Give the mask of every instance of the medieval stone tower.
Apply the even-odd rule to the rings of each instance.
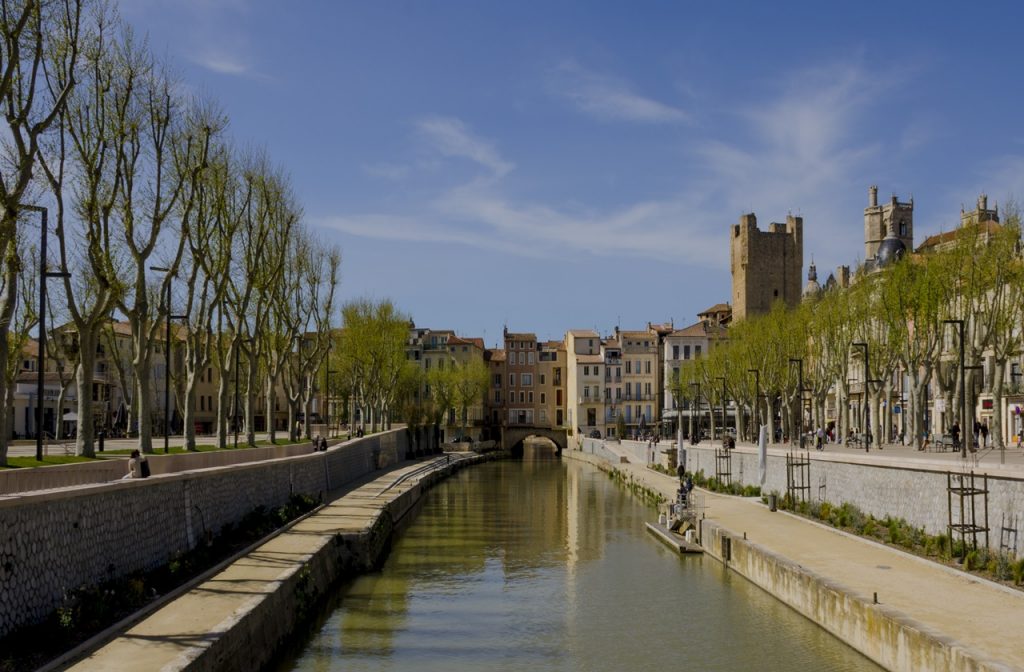
[[[864,211],[864,222],[865,260],[870,260],[876,257],[879,247],[891,228],[897,237],[904,245],[907,251],[913,250],[913,198],[907,203],[898,202],[897,198],[894,194],[888,203],[878,205],[878,187],[873,185],[869,189],[869,205]]]
[[[767,313],[775,301],[783,300],[789,308],[798,305],[801,298],[802,254],[802,217],[787,216],[786,223],[771,223],[765,233],[758,229],[755,214],[742,215],[739,224],[731,226],[731,256],[733,319],[739,320],[749,316]]]

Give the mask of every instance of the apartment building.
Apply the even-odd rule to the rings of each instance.
[[[539,412],[538,345],[536,334],[530,333],[519,333],[509,332],[506,327],[503,333],[506,356],[506,420],[508,425],[519,425],[536,426]]]
[[[623,399],[622,410],[628,435],[633,435],[646,431],[653,431],[660,416],[657,404],[659,375],[659,335],[652,330],[634,331],[621,331],[616,327],[614,338],[620,345],[623,374]]]
[[[566,392],[567,398],[566,423],[572,435],[581,434],[585,436],[597,435],[605,436],[604,405],[602,394],[604,359],[601,349],[601,339],[598,333],[592,330],[569,330],[565,337],[566,363]]]
[[[434,370],[442,371],[456,367],[465,366],[474,361],[486,363],[484,341],[480,338],[466,338],[458,336],[454,331],[417,328],[411,324],[409,336],[406,342],[406,359],[415,363],[427,374]],[[463,417],[458,408],[452,407],[445,410],[442,431],[442,442],[456,438],[465,429],[468,436],[479,440],[491,404],[489,397],[493,394],[489,385],[487,393],[466,410]],[[426,379],[414,397],[420,400],[431,399],[430,381]]]
[[[565,426],[565,376],[566,352],[564,343],[560,341],[549,341],[538,344],[537,389],[537,405],[538,413],[535,427],[558,428]]]
[[[690,412],[688,403],[676,397],[674,390],[675,383],[684,362],[701,358],[726,337],[728,324],[731,319],[730,305],[722,302],[698,314],[698,321],[684,328],[673,331],[665,337],[662,347],[662,416],[666,423],[665,433],[674,432],[676,418],[681,414],[686,421]]]

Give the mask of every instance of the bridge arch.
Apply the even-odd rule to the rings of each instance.
[[[515,426],[502,428],[501,437],[501,447],[515,454],[522,454],[524,441],[529,438],[536,437],[547,439],[554,443],[559,454],[568,447],[567,430],[551,429],[547,428]]]

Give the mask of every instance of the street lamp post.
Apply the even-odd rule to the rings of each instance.
[[[40,252],[39,318],[39,335],[37,369],[36,438],[36,461],[43,461],[43,402],[45,391],[46,317],[47,286],[46,279],[53,277],[69,277],[68,272],[47,272],[48,211],[46,207],[33,205],[21,205],[21,209],[41,213]],[[56,409],[56,414],[60,414],[60,409]]]
[[[727,418],[726,395],[726,378],[723,376],[719,376],[714,379],[722,381],[722,425],[721,440],[724,448],[726,445],[726,436]]]
[[[789,358],[789,364],[797,363],[798,367],[798,393],[797,414],[798,420],[795,428],[799,436],[799,445],[800,449],[805,449],[805,440],[803,428],[804,400],[803,367],[803,358]]]
[[[691,436],[691,445],[698,443],[701,431],[700,424],[701,420],[700,413],[700,404],[701,400],[700,387],[700,381],[691,381],[689,385],[696,388],[695,404],[696,416],[696,425],[694,433],[694,436]]]
[[[855,342],[850,345],[853,347],[863,348],[864,352],[864,380],[862,390],[862,400],[864,420],[863,431],[865,446],[865,452],[870,452],[871,434],[869,426],[868,402],[869,356],[868,346],[866,342]]]
[[[958,329],[959,345],[959,366],[960,370],[959,383],[959,392],[962,406],[961,411],[961,431],[963,435],[963,440],[961,444],[961,452],[962,458],[966,459],[968,444],[971,435],[966,426],[968,414],[968,404],[965,392],[965,361],[964,332],[965,324],[963,319],[945,319],[943,323],[957,325]]]
[[[324,418],[325,430],[329,438],[330,436],[330,424],[329,420],[330,416],[329,411],[330,383],[331,377],[339,372],[338,371],[327,369],[325,373],[324,404]]]
[[[171,321],[175,319],[186,320],[188,315],[173,315],[171,311],[171,282],[168,278],[166,285],[165,308],[167,312],[166,317],[165,364],[164,437],[164,454],[169,453],[170,413],[170,385],[172,361]],[[150,270],[167,273],[171,272],[170,268],[154,266],[150,266]]]

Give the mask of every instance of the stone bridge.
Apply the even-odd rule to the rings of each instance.
[[[567,430],[517,425],[509,427],[503,427],[501,431],[501,447],[515,454],[522,454],[524,441],[531,437],[546,438],[555,444],[558,453],[567,448],[568,443]]]

